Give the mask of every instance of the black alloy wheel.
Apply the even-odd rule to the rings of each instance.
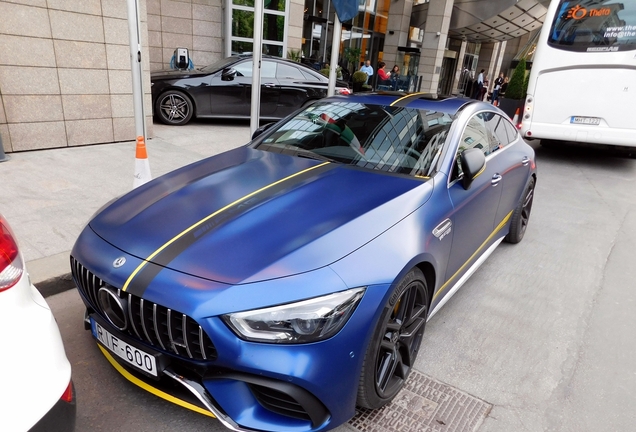
[[[533,202],[535,183],[534,178],[531,178],[525,190],[518,207],[514,210],[511,221],[509,234],[505,238],[506,241],[513,244],[519,243],[523,239],[529,220]]]
[[[363,408],[376,409],[389,403],[403,387],[406,380],[414,365],[422,339],[428,314],[429,298],[425,277],[419,269],[414,268],[403,278],[390,295],[366,353],[359,384],[357,404]]]
[[[184,125],[189,122],[193,114],[193,105],[190,99],[185,93],[175,90],[169,90],[161,95],[158,99],[156,104],[158,116],[162,123],[170,125]]]

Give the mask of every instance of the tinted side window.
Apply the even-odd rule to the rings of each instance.
[[[451,179],[457,179],[463,174],[458,156],[464,151],[471,148],[477,148],[483,151],[486,156],[490,153],[490,149],[491,141],[489,137],[490,134],[480,113],[470,119],[465,128],[460,141],[453,166],[453,171],[451,175]]]
[[[237,72],[238,76],[248,77],[252,77],[252,60],[248,60],[237,64],[233,67]],[[261,78],[275,78],[276,74],[276,63],[269,61],[263,61],[261,69]]]
[[[261,69],[261,78],[275,78],[276,76],[277,67],[277,63],[269,61],[263,61]]]
[[[279,63],[277,69],[277,73],[276,77],[279,79],[287,79],[300,80],[304,80],[303,74],[295,67],[285,64]]]
[[[491,141],[490,152],[494,152],[508,145],[514,138],[511,139],[507,131],[505,126],[507,122],[502,116],[494,113],[481,113],[487,127],[489,129]]]
[[[510,143],[511,142],[513,142],[517,140],[518,136],[518,132],[517,128],[513,126],[510,122],[505,119],[504,119],[503,123],[508,135]]]
[[[244,61],[235,65],[234,68],[237,72],[238,77],[239,76],[248,77],[252,77],[252,61],[250,60],[248,61]]]
[[[490,144],[489,133],[487,129],[483,118],[478,114],[470,119],[465,128],[459,146],[457,153],[458,155],[465,150],[471,148],[480,148],[487,156],[490,152]]]

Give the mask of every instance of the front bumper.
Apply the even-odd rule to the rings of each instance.
[[[310,432],[329,430],[349,420],[355,413],[358,383],[366,348],[388,289],[388,284],[369,286],[354,313],[339,333],[330,339],[308,344],[276,344],[249,342],[239,339],[221,318],[222,314],[299,300],[350,288],[328,267],[290,277],[237,286],[223,284],[164,269],[147,285],[142,297],[116,289],[123,286],[129,274],[127,266],[133,269],[138,265],[139,259],[113,247],[86,229],[74,247],[71,263],[74,278],[86,307],[107,331],[140,349],[159,353],[166,361],[158,371],[163,372],[158,380],[135,370],[121,358],[110,354],[113,366],[133,383],[165,399],[204,414],[214,415],[236,430]],[[119,296],[126,297],[128,317],[135,324],[120,331],[110,324],[101,310],[96,293],[105,285]],[[122,255],[127,259],[126,266],[116,269],[110,264]],[[187,342],[180,336],[195,333]]]
[[[344,414],[336,412],[337,416],[312,393],[291,381],[296,381],[291,377],[286,381],[270,377],[273,363],[267,362],[264,357],[261,362],[263,369],[259,374],[248,373],[207,364],[196,363],[152,349],[119,332],[98,314],[93,312],[86,315],[86,327],[90,329],[92,319],[122,341],[157,355],[161,373],[158,378],[151,377],[124,362],[98,342],[99,349],[113,367],[130,382],[159,397],[193,411],[216,418],[230,430],[250,432],[257,431],[319,431],[328,430],[346,421],[354,414],[355,397]],[[333,410],[333,406],[342,406],[342,393],[334,392],[328,404]],[[356,382],[360,371],[352,372]],[[353,386],[353,396],[357,390],[357,386]]]

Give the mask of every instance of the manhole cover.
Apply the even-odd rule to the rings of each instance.
[[[464,392],[432,379],[417,371],[412,369],[405,387],[389,405],[377,410],[368,410],[358,409],[357,415],[349,421],[349,425],[360,432],[389,432],[393,431],[406,432],[475,432],[492,408],[491,405]]]

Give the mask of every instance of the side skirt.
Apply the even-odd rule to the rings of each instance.
[[[428,315],[427,321],[431,319],[441,308],[459,289],[472,275],[483,263],[492,253],[500,243],[501,243],[505,236],[503,236],[495,241],[480,257],[464,274],[455,284],[449,291],[435,307],[432,312]]]

